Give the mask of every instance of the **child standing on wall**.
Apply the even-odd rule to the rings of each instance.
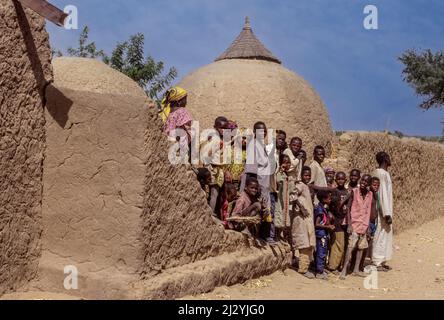
[[[316,248],[316,279],[328,280],[328,276],[324,269],[325,269],[326,260],[328,252],[329,240],[329,233],[334,231],[335,227],[330,222],[328,208],[331,202],[331,194],[327,191],[321,190],[317,192],[318,205],[314,209],[315,218]]]
[[[361,178],[359,187],[353,188],[351,196],[351,206],[348,219],[349,223],[348,228],[348,238],[349,236],[348,245],[344,265],[341,274],[340,279],[345,279],[346,277],[348,268],[352,257],[352,253],[354,249],[357,249],[356,258],[354,268],[353,275],[365,277],[366,275],[359,270],[361,260],[364,250],[368,248],[367,234],[369,226],[373,196],[372,192],[368,189],[371,179],[370,175],[366,174]]]

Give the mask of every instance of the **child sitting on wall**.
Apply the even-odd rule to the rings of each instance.
[[[223,189],[223,191],[221,197],[221,209],[220,218],[222,221],[226,229],[233,229],[233,224],[226,220],[231,216],[231,214],[233,211],[236,201],[238,197],[236,185],[232,183],[225,183]]]
[[[249,177],[246,182],[244,190],[241,194],[239,198],[236,202],[232,215],[233,218],[238,217],[249,217],[260,222],[261,218],[261,215],[264,205],[261,200],[260,195],[260,190],[258,180],[255,178]],[[234,225],[236,230],[241,231],[245,231],[245,224],[241,222],[235,222]],[[252,226],[250,234],[251,233],[256,236],[257,234],[257,228],[253,227]]]
[[[212,180],[211,173],[208,169],[204,168],[198,168],[194,170],[197,175],[197,178],[200,185],[203,191],[205,191],[206,195],[207,202],[209,203],[210,195],[210,185]]]

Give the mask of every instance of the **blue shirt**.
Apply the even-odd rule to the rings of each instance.
[[[314,210],[314,214],[315,224],[318,217],[320,218],[320,224],[323,225],[328,225],[329,219],[327,211],[322,204],[318,204],[315,208]],[[324,229],[318,228],[316,226],[315,230],[315,234],[317,238],[327,237],[328,235],[328,231]]]

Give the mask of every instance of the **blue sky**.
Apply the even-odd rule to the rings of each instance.
[[[396,58],[408,48],[444,49],[444,25],[441,20],[444,13],[444,1],[438,0],[221,0],[50,0],[61,9],[70,4],[77,6],[79,13],[79,30],[66,30],[47,23],[53,48],[65,49],[76,44],[80,32],[84,25],[90,26],[90,39],[95,41],[98,47],[110,53],[117,42],[125,40],[131,35],[140,32],[146,36],[146,51],[156,59],[164,61],[167,66],[175,66],[179,71],[178,81],[188,73],[211,62],[230,45],[242,28],[245,15],[250,17],[253,30],[260,40],[283,62],[284,66],[304,77],[319,93],[328,109],[335,130],[383,130],[388,126],[389,131],[398,130],[407,134],[440,135],[442,129],[441,120],[444,116],[443,109],[423,111],[417,107],[421,100],[407,84],[402,81],[402,65]],[[379,30],[367,30],[363,28],[364,7],[369,4],[376,5],[379,11]]]

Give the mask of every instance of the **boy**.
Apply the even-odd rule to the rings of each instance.
[[[307,166],[305,166],[302,168],[301,177],[301,181],[306,185],[310,187],[311,175],[311,168]],[[315,194],[313,189],[311,188],[309,188],[311,197],[312,205],[313,203]]]
[[[237,189],[235,184],[231,183],[225,183],[223,189],[223,191],[221,199],[221,209],[220,218],[223,222],[224,225],[226,229],[233,229],[233,225],[229,222],[226,219],[230,217],[232,210],[233,212],[233,207],[237,198]]]
[[[256,177],[260,186],[261,194],[264,199],[265,205],[264,222],[261,226],[263,232],[263,237],[268,244],[273,245],[277,243],[274,240],[274,231],[273,218],[271,209],[270,184],[273,174],[274,176],[276,163],[274,154],[270,154],[266,151],[265,142],[267,135],[267,128],[264,122],[260,121],[254,124],[253,130],[255,139],[252,139],[249,143],[249,147],[247,147],[247,163],[245,167],[246,175]]]
[[[282,235],[285,228],[289,227],[290,223],[289,212],[289,182],[288,171],[291,165],[291,161],[289,157],[285,155],[282,155],[279,169],[276,176],[277,188],[278,193],[277,202],[275,208],[274,222],[276,230],[276,236],[278,240],[282,238],[283,239]]]
[[[327,184],[328,187],[335,188],[337,187],[335,183],[335,171],[332,167],[329,167],[325,168],[325,173]]]
[[[393,207],[392,180],[387,168],[391,166],[391,160],[389,155],[385,152],[379,152],[376,156],[376,158],[379,168],[372,174],[380,179],[380,184],[379,197],[381,208],[381,212],[378,218],[378,223],[374,238],[372,254],[372,263],[377,266],[378,270],[388,271],[392,269],[385,263],[391,259],[393,254],[393,229],[392,225]]]
[[[357,169],[354,169],[350,171],[349,180],[350,180],[348,185],[348,189],[352,189],[358,187],[358,183],[361,178],[361,171]]]
[[[329,237],[330,232],[334,231],[335,227],[330,223],[329,214],[327,209],[331,202],[331,193],[327,191],[321,190],[317,192],[317,197],[319,202],[314,211],[315,217],[316,250],[316,279],[328,280],[328,275],[324,270],[328,251]]]
[[[333,192],[331,208],[334,218],[335,231],[331,240],[332,244],[331,246],[328,266],[328,270],[335,272],[338,270],[344,257],[345,249],[345,236],[347,229],[348,202],[350,198],[348,190],[345,187],[347,180],[345,172],[337,172],[335,178],[337,189]]]
[[[311,174],[310,187],[315,190],[315,192],[321,191],[325,191],[332,192],[336,189],[328,187],[324,169],[323,170],[322,164],[325,158],[325,150],[323,146],[319,145],[315,147],[313,154],[314,159],[310,165],[311,170]],[[314,204],[317,205],[319,200],[315,197]]]
[[[232,213],[232,217],[234,216],[247,217],[257,217],[259,221],[263,207],[263,206],[259,197],[259,184],[257,179],[249,177],[251,178],[248,178],[244,189],[236,203]],[[240,231],[245,228],[242,223],[236,225],[235,229]]]
[[[325,158],[325,150],[323,146],[318,145],[314,148],[313,157],[314,159],[310,165],[312,178],[311,179],[310,183],[314,184],[316,186],[323,187],[327,187],[327,183],[325,173],[323,167],[322,169],[322,164]]]
[[[276,130],[276,151],[278,155],[278,159],[279,158],[283,155],[283,152],[287,149],[288,145],[287,146],[286,138],[287,136],[285,131],[281,130]]]
[[[305,165],[307,159],[307,155],[305,150],[300,150],[297,155],[297,157],[301,162],[301,167],[302,169]]]
[[[372,209],[370,221],[370,235],[373,240],[376,231],[377,225],[377,219],[379,215],[381,212],[381,208],[379,196],[380,183],[380,179],[377,177],[372,177],[371,181],[370,190],[371,190],[373,194]]]
[[[350,196],[351,200],[351,205],[348,216],[349,223],[347,232],[349,237],[347,250],[344,265],[341,274],[340,279],[345,280],[352,255],[353,250],[357,248],[356,258],[354,268],[353,275],[365,277],[367,275],[360,271],[360,264],[363,253],[364,250],[368,248],[367,234],[369,226],[372,202],[373,200],[373,194],[368,188],[371,179],[370,175],[366,174],[361,178],[359,187],[353,188]]]
[[[292,194],[290,196],[290,219],[291,223],[290,228],[290,232],[291,238],[290,242],[293,252],[298,249],[299,255],[299,261],[298,272],[308,278],[312,280],[315,276],[309,269],[310,264],[313,259],[313,254],[316,243],[316,239],[313,220],[313,204],[310,189],[307,184],[302,181],[294,181],[289,182],[295,186],[290,189]],[[310,169],[304,171],[306,183],[310,181],[311,175]]]
[[[229,173],[226,173],[226,165],[223,164],[223,132],[228,126],[228,119],[222,116],[215,118],[214,129],[215,131],[213,136],[209,139],[205,141],[201,141],[201,149],[206,151],[207,157],[203,159],[203,164],[211,172],[212,180],[210,187],[210,199],[209,203],[212,210],[217,217],[220,210],[220,195],[221,189],[225,181],[232,182],[230,181]]]
[[[300,180],[301,168],[301,162],[299,158],[298,159],[298,154],[301,150],[302,146],[302,139],[298,137],[293,137],[290,142],[290,143],[289,147],[285,150],[283,154],[287,155],[290,158],[291,162],[291,166],[289,172],[288,172],[291,177],[294,177],[295,180]]]
[[[373,194],[372,204],[371,209],[370,221],[368,233],[368,248],[364,251],[363,256],[361,260],[360,267],[360,271],[364,271],[365,264],[365,260],[369,255],[371,258],[371,254],[373,246],[373,241],[376,230],[377,224],[377,218],[381,210],[379,198],[379,194],[380,180],[376,177],[372,177],[370,184],[370,190]]]

